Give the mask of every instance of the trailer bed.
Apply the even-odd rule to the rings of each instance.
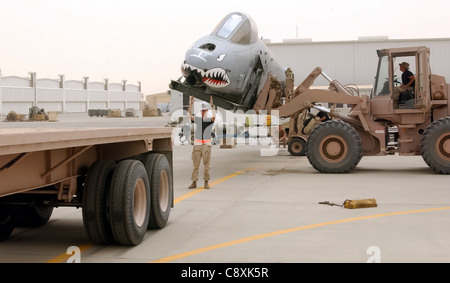
[[[147,228],[163,228],[167,222],[173,202],[172,128],[167,127],[147,128],[142,127],[134,128],[119,127],[115,128],[19,128],[0,129],[0,241],[8,238],[15,227],[24,225],[35,227],[44,225],[50,217],[54,207],[69,206],[83,209],[83,220],[86,232],[94,243],[103,244],[138,245],[143,239]]]
[[[129,128],[120,127],[116,128],[75,128],[45,129],[21,128],[1,129],[0,134],[0,197],[15,193],[34,189],[63,182],[73,179],[82,174],[81,169],[90,167],[93,162],[99,159],[118,160],[151,151],[171,152],[171,137],[172,129],[164,127],[152,128]]]
[[[118,128],[66,128],[62,129],[34,128],[9,128],[0,130],[0,155],[13,154],[27,152],[65,148],[72,146],[84,146],[100,144],[105,144],[141,140],[149,140],[165,138],[170,138],[173,129],[169,128],[128,128],[120,127]]]

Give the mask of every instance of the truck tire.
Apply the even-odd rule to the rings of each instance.
[[[428,127],[424,134],[422,138],[421,147],[422,156],[424,160],[428,165],[432,169],[436,172],[442,174],[450,174],[450,118],[446,117],[434,122]]]
[[[101,160],[94,163],[89,169],[85,183],[83,193],[83,205],[82,210],[84,227],[87,234],[94,243],[102,245],[110,244],[114,243],[114,237],[113,237],[109,221],[108,212],[108,195],[111,183],[112,176],[116,167],[116,162],[114,161]]]
[[[7,223],[2,223],[0,219],[0,242],[5,240],[9,238],[13,231],[15,227],[14,226]]]
[[[151,199],[151,211],[148,229],[160,229],[166,226],[171,210],[173,199],[173,189],[172,174],[170,165],[165,155],[157,153],[146,154],[143,160],[144,167],[145,167],[149,178]]]
[[[306,141],[303,139],[299,137],[293,137],[291,141],[290,141],[288,145],[288,149],[289,153],[293,156],[304,156],[306,153]]]
[[[41,202],[33,202],[29,205],[23,206],[18,207],[18,225],[28,227],[35,228],[40,227],[46,224],[50,218],[52,214],[54,208],[52,206],[46,205]]]
[[[150,195],[148,175],[142,162],[137,160],[124,160],[119,163],[113,175],[111,187],[111,191],[109,197],[110,222],[113,235],[117,244],[130,246],[139,244],[143,241],[148,225],[150,213]]]
[[[342,121],[335,120],[321,123],[320,125],[315,128],[309,137],[307,143],[307,156],[310,163],[316,170],[322,173],[347,173],[354,169],[362,158],[362,146],[361,139],[357,131],[350,125]]]
[[[0,241],[3,241],[9,238],[13,231],[16,225],[15,220],[15,208],[11,206],[0,206]]]

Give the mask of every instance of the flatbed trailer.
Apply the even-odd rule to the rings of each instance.
[[[8,239],[14,228],[20,226],[29,226],[34,227],[44,225],[49,219],[54,208],[59,207],[71,207],[82,208],[85,231],[95,244],[139,245],[142,241],[147,229],[154,228],[159,229],[166,225],[173,203],[172,128],[160,128],[76,128],[54,129],[1,129],[0,134],[0,240]]]

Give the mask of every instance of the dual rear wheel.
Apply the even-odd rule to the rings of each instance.
[[[86,179],[83,195],[83,219],[86,232],[93,242],[99,244],[139,245],[143,240],[147,229],[154,228],[163,228],[167,223],[171,208],[173,196],[171,170],[168,160],[163,154],[153,153],[139,156],[135,159],[124,160],[117,163],[113,161],[98,161],[91,166]]]

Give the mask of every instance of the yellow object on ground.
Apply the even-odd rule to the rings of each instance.
[[[377,207],[377,203],[375,199],[365,199],[363,200],[346,200],[344,203],[344,207],[350,209],[362,208]]]

